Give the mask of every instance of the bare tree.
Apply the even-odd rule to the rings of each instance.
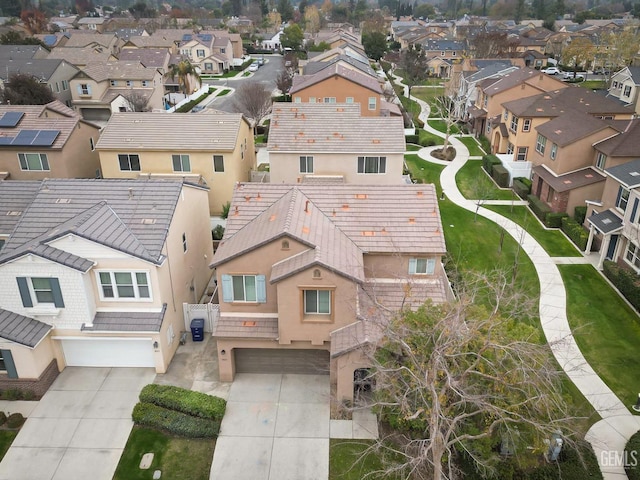
[[[386,474],[400,473],[403,478],[450,480],[456,477],[456,458],[461,454],[472,460],[479,472],[491,474],[500,457],[494,446],[501,444],[520,452],[545,450],[544,440],[560,429],[566,443],[573,446],[578,439],[574,426],[576,418],[569,413],[571,409],[562,393],[563,374],[537,329],[517,319],[525,317],[532,306],[531,300],[515,291],[504,273],[495,273],[478,275],[458,288],[459,300],[443,305],[426,304],[416,311],[384,312],[384,307],[378,304],[378,316],[373,321],[377,327],[379,341],[361,350],[374,366],[369,375],[376,389],[370,405],[379,410],[383,419],[394,429],[394,433],[380,440],[375,447],[385,456],[390,450],[394,461],[384,466]]]
[[[234,95],[234,104],[235,108],[238,112],[242,113],[252,120],[255,134],[255,128],[265,116],[269,113],[272,103],[271,94],[262,83],[252,81],[246,81],[236,91]]]
[[[289,69],[284,69],[279,72],[276,78],[275,82],[276,86],[284,95],[288,94],[290,87],[291,89],[292,83],[293,71]]]
[[[501,32],[480,32],[473,40],[473,46],[475,50],[474,54],[476,58],[495,58],[508,57],[515,52],[518,45],[518,39],[513,39],[508,37],[507,33]]]
[[[442,148],[442,152],[446,153],[449,146],[451,133],[454,126],[457,122],[458,117],[457,112],[461,109],[464,99],[457,96],[449,97],[451,96],[442,95],[435,98],[432,107],[436,117],[441,118],[445,123],[445,134],[444,143]]]
[[[129,107],[130,111],[135,112],[144,112],[149,110],[147,107],[148,103],[148,99],[143,93],[136,91],[132,90],[127,93],[122,95]]]

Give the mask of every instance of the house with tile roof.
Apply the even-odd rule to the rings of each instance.
[[[47,58],[52,59],[62,59],[81,69],[90,64],[112,62],[117,60],[116,56],[110,51],[103,47],[92,47],[92,46],[81,48],[60,46],[53,49],[49,54]]]
[[[380,117],[362,116],[359,105],[341,104],[310,104],[274,103],[273,107],[267,148],[270,161],[270,181],[274,183],[341,182],[347,183],[389,185],[405,183],[402,175],[405,149],[403,121],[401,117]]]
[[[47,178],[94,178],[100,173],[99,157],[93,148],[99,137],[99,127],[83,120],[78,113],[56,100],[46,105],[0,105],[0,177],[15,180],[41,180]]]
[[[251,183],[238,185],[235,189],[224,237],[212,260],[219,288],[219,318],[213,334],[216,339],[221,381],[231,381],[236,373],[325,373],[330,375],[339,401],[353,401],[354,379],[358,369],[370,367],[359,348],[377,343],[380,333],[381,319],[405,309],[416,309],[429,299],[438,304],[450,298],[449,284],[440,261],[446,251],[434,185],[300,185]]]
[[[71,81],[71,90],[74,107],[87,120],[103,123],[107,121],[113,112],[138,111],[142,109],[147,111],[164,109],[164,93],[163,76],[159,69],[154,67],[147,67],[136,61],[117,61],[102,63],[93,63],[84,67]]]
[[[256,169],[256,161],[253,132],[250,123],[240,114],[207,110],[199,114],[139,113],[114,113],[102,131],[95,148],[99,156],[103,178],[145,178],[155,176],[185,178],[209,186],[207,205],[212,216],[220,214],[224,204],[230,201],[235,183],[249,181],[250,171]]]
[[[193,65],[199,67],[202,73],[209,74],[221,74],[228,70],[233,64],[233,47],[229,38],[227,37],[216,36],[210,33],[202,33],[194,34],[185,34],[182,41],[179,45],[179,53],[188,59]]]
[[[183,317],[183,302],[196,303],[207,287],[211,274],[207,264],[213,256],[205,188],[178,181],[156,180],[47,179],[40,182],[3,182],[0,197],[0,231],[8,236],[0,252],[0,350],[3,358],[0,368],[6,372],[0,382],[16,382],[24,388],[46,390],[58,372],[68,366],[119,367],[154,367],[157,372],[164,372],[177,349],[180,332],[186,329]]]
[[[608,95],[617,99],[624,104],[633,108],[637,114],[640,114],[640,67],[626,67],[612,75],[610,85],[608,91]]]

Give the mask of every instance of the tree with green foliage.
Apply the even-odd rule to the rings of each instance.
[[[1,103],[8,103],[14,105],[43,105],[52,102],[55,98],[49,87],[45,83],[41,83],[38,79],[28,74],[14,73],[9,76],[8,82],[5,83],[0,95]]]
[[[427,3],[423,3],[418,5],[414,7],[413,13],[414,17],[427,19],[428,18],[433,18],[435,15],[435,9],[433,5]]]
[[[568,46],[563,49],[561,57],[562,63],[565,65],[573,67],[575,77],[577,69],[582,66],[586,69],[587,65],[594,59],[596,48],[588,37],[575,37]]]
[[[386,35],[381,32],[372,32],[367,34],[363,34],[362,39],[362,44],[364,47],[366,55],[370,58],[377,61],[384,56],[387,50],[387,46]]]
[[[130,7],[129,6],[129,11],[136,20],[138,20],[141,18],[152,18],[157,16],[157,11],[153,8],[149,6],[143,1],[139,1]]]
[[[16,31],[11,30],[0,35],[0,45],[39,45],[48,50],[49,50],[44,43],[40,40],[34,37],[23,37]]]
[[[170,65],[165,77],[175,80],[177,76],[178,83],[182,89],[183,93],[187,95],[197,89],[192,87],[191,82],[192,79],[199,83],[200,83],[200,78],[194,66],[187,60],[183,60],[178,63]]]
[[[427,60],[424,50],[418,45],[410,45],[408,49],[403,52],[400,58],[399,66],[403,71],[403,81],[408,87],[408,97],[411,98],[411,88],[419,84],[427,78]]]
[[[290,0],[278,0],[277,9],[278,13],[280,13],[283,22],[287,22],[293,18],[294,10]]]
[[[280,40],[282,47],[286,48],[290,48],[295,51],[301,50],[304,39],[304,34],[301,28],[298,24],[293,24],[283,29],[282,35],[280,36]]]

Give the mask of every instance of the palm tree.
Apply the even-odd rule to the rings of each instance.
[[[190,89],[189,86],[190,78],[194,78],[200,83],[200,77],[195,67],[187,60],[183,60],[176,64],[172,64],[165,76],[172,79],[178,78],[178,83],[182,88],[183,94],[188,95]]]

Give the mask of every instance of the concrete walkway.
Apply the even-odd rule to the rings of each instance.
[[[586,436],[593,448],[605,480],[619,480],[627,478],[621,461],[625,445],[631,435],[640,430],[640,417],[632,415],[628,409],[593,370],[581,353],[572,334],[566,315],[566,290],[555,260],[547,254],[540,244],[530,235],[514,222],[488,209],[480,208],[478,214],[500,225],[517,241],[532,260],[540,281],[540,296],[539,305],[540,319],[543,331],[554,355],[562,368],[603,419],[592,426]],[[450,142],[457,152],[456,158],[445,167],[441,174],[440,180],[444,194],[455,204],[470,211],[475,211],[477,204],[472,200],[467,200],[458,189],[455,179],[456,174],[469,158],[468,148],[456,137],[451,137]],[[444,135],[426,124],[430,107],[421,100],[414,98],[422,108],[420,119],[425,121],[425,130],[440,136]],[[617,462],[613,457],[617,454]]]

